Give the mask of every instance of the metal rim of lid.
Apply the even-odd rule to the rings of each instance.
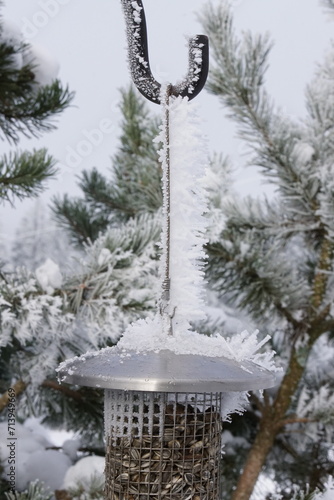
[[[132,351],[121,351],[116,348],[107,348],[91,355],[78,357],[66,362],[58,371],[58,378],[61,383],[107,389],[156,392],[194,392],[198,393],[211,392],[226,392],[256,390],[274,387],[276,379],[273,373],[249,361],[238,362],[231,359],[220,357],[211,357],[192,354],[177,354],[167,349],[156,352],[151,351],[139,353]]]

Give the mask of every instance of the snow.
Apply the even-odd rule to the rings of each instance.
[[[37,44],[29,43],[24,51],[17,53],[12,56],[14,69],[19,70],[26,64],[32,64],[34,67],[35,83],[39,86],[50,85],[56,78],[59,72],[59,64],[58,62],[47,49]],[[18,51],[25,41],[22,33],[20,27],[13,22],[8,20],[2,20],[2,30],[0,33],[0,41],[12,46]]]
[[[16,431],[16,436],[20,442],[20,451],[18,459],[24,455],[28,455],[40,450],[45,449],[46,446],[51,446],[51,443],[43,436],[16,422],[15,433]],[[8,427],[6,422],[0,422],[0,456],[5,458],[8,453],[7,445],[8,431]]]
[[[37,280],[39,284],[44,291],[50,295],[54,293],[54,290],[61,287],[63,279],[59,267],[52,259],[48,258],[41,266],[37,268],[35,272]]]
[[[16,49],[20,47],[23,42],[23,36],[21,32],[20,28],[17,24],[12,21],[7,19],[2,19],[1,25],[0,38],[2,42],[12,46]]]
[[[314,148],[309,144],[305,142],[301,141],[300,141],[296,143],[292,152],[292,156],[295,161],[295,166],[302,168],[313,159],[316,152]]]
[[[110,250],[106,248],[102,248],[100,254],[97,259],[98,265],[102,266],[109,263],[107,262],[110,260],[111,254]]]
[[[38,479],[44,482],[46,487],[52,490],[61,488],[67,469],[71,466],[72,462],[68,456],[56,450],[46,449],[53,446],[47,436],[47,432],[36,419],[27,419],[23,426],[16,421],[15,427],[16,447],[15,465],[16,469],[16,488],[20,491],[24,490],[31,481]],[[4,461],[5,467],[4,474],[6,475],[9,466],[7,462],[9,454],[8,441],[8,430],[6,421],[0,424],[0,459]]]
[[[321,495],[317,498],[314,500],[333,500],[334,494],[334,477],[332,476],[330,476],[325,484],[326,492]]]
[[[2,19],[1,26],[0,37],[0,41],[14,47],[15,51],[19,49],[23,42],[23,37],[20,29],[18,25],[11,21]],[[23,57],[22,53],[18,53],[12,55],[12,61],[13,69],[18,70],[22,69],[23,63]]]
[[[77,458],[77,453],[81,445],[81,441],[78,439],[68,439],[63,442],[62,447],[64,453],[74,462]]]
[[[50,85],[57,77],[60,67],[58,62],[52,54],[44,47],[38,44],[34,44],[30,43],[24,55],[23,60],[24,64],[31,63],[34,67],[33,71],[35,76],[35,83],[40,86]]]
[[[22,425],[17,422],[15,426],[16,448],[16,487],[19,492],[25,490],[30,482],[38,480],[44,483],[45,489],[52,492],[56,489],[73,488],[79,486],[75,483],[79,481],[85,488],[95,478],[102,487],[104,480],[104,458],[95,456],[86,457],[77,461],[75,465],[71,465],[77,460],[77,453],[81,444],[79,439],[74,438],[63,441],[63,437],[71,434],[52,431],[41,424],[38,418],[28,418]],[[4,475],[9,471],[6,465],[9,454],[7,446],[8,440],[8,430],[6,422],[0,422],[0,459],[5,465]],[[62,447],[62,451],[51,449],[56,444]]]
[[[18,478],[21,484],[25,478],[26,482],[26,487],[32,478],[37,478],[44,483],[46,487],[50,488],[51,491],[61,488],[67,471],[71,464],[70,457],[55,450],[40,450],[28,455],[22,460],[21,467],[17,467],[19,471]]]
[[[95,456],[88,456],[80,460],[74,465],[70,467],[66,473],[63,483],[63,489],[74,489],[79,484],[83,486],[84,488],[88,488],[90,483],[94,480],[98,480],[102,485],[104,482],[104,474],[105,460],[103,457]]]
[[[26,431],[25,437],[29,437],[33,436],[34,442],[36,442],[44,448],[49,447],[53,445],[53,441],[50,437],[50,433],[41,423],[41,418],[29,417],[24,422],[24,428],[27,432]],[[20,449],[22,449],[22,445],[20,445]],[[31,451],[27,449],[26,452]],[[27,443],[24,444],[27,446]]]

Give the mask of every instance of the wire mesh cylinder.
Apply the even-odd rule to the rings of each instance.
[[[221,393],[190,394],[186,393],[161,393],[105,390],[105,426],[107,447],[105,476],[106,480],[106,500],[156,500],[160,499],[185,500],[217,500],[219,496],[221,448]]]

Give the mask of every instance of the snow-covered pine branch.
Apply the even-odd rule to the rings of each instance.
[[[210,73],[208,88],[213,94],[218,95],[221,101],[227,108],[232,119],[237,122],[239,136],[247,143],[249,150],[252,154],[249,164],[258,166],[269,181],[275,184],[289,203],[290,220],[298,219],[314,225],[316,222],[312,208],[312,197],[318,186],[313,174],[316,166],[312,146],[308,141],[308,135],[306,129],[293,121],[274,105],[264,86],[265,78],[271,46],[268,36],[255,36],[248,32],[239,38],[234,31],[232,11],[227,2],[223,2],[217,7],[210,5],[204,9],[201,17],[204,29],[209,33],[215,62]]]
[[[101,346],[111,341],[115,342],[131,322],[155,309],[158,290],[158,282],[157,278],[158,268],[157,254],[158,250],[157,244],[160,237],[161,225],[161,217],[159,213],[155,215],[145,214],[115,228],[111,227],[93,243],[85,246],[86,256],[81,260],[82,272],[67,281],[66,290],[71,306],[78,316],[78,320],[83,320],[87,325],[87,332],[93,343]]]
[[[306,101],[308,113],[307,127],[308,137],[308,142],[311,146],[313,151],[312,155],[315,161],[315,167],[312,171],[313,180],[313,184],[317,186],[316,192],[317,196],[316,202],[317,216],[332,239],[334,234],[333,214],[334,210],[333,186],[334,139],[333,141],[334,129],[334,44],[327,54],[323,63],[319,64],[315,75],[312,81],[307,88],[306,95]]]

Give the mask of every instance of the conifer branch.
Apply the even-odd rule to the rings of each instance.
[[[317,312],[323,301],[326,291],[329,277],[328,272],[332,269],[333,249],[333,244],[326,236],[323,240],[320,250],[320,252],[316,274],[314,278],[313,287],[313,291],[311,301],[311,303],[316,313]]]
[[[62,198],[54,196],[51,208],[54,214],[56,222],[69,233],[74,243],[81,246],[97,239],[100,233],[106,230],[108,226],[108,219],[102,215],[98,216],[94,216],[94,215],[85,201],[78,199],[70,200],[67,194]]]
[[[305,299],[305,293],[301,293],[303,282],[292,282],[284,277],[293,276],[293,270],[288,267],[287,262],[275,262],[260,248],[253,247],[249,255],[239,256],[240,251],[237,238],[232,237],[233,246],[227,247],[221,242],[210,243],[205,247],[209,257],[207,268],[207,276],[216,290],[226,290],[231,301],[238,304],[241,308],[249,311],[256,317],[263,315],[271,308],[296,328],[300,328],[304,322],[295,319],[291,310],[304,307],[300,301]],[[282,304],[289,297],[290,303],[286,306]],[[227,230],[226,241],[229,235]]]
[[[0,199],[10,201],[15,197],[19,199],[36,196],[43,190],[45,182],[55,176],[57,171],[55,167],[55,160],[49,155],[45,149],[32,151],[34,152],[18,152],[3,156],[0,160]]]
[[[10,94],[6,94],[6,99],[0,101],[0,129],[4,138],[14,143],[18,142],[21,134],[27,137],[38,137],[44,132],[55,130],[54,117],[64,111],[70,104],[73,99],[74,95],[67,87],[63,88],[59,80],[55,80],[51,85],[41,87],[36,91],[29,82],[30,87],[23,93],[24,85],[21,89],[18,95],[14,92]],[[1,60],[1,44],[0,46],[0,62]],[[0,86],[0,96],[1,94],[1,84]]]
[[[225,3],[215,8],[211,5],[205,9],[201,19],[205,31],[209,34],[216,64],[211,71],[208,84],[209,91],[218,96],[226,107],[230,110],[230,117],[238,123],[240,137],[245,140],[254,153],[250,164],[259,166],[272,183],[278,181],[278,186],[289,204],[289,210],[286,210],[286,216],[293,221],[295,217],[302,218],[308,226],[319,223],[319,218],[315,212],[318,206],[315,202],[314,191],[315,183],[312,178],[305,177],[306,172],[302,172],[297,166],[295,155],[295,145],[301,142],[306,131],[294,123],[290,123],[287,117],[283,117],[281,112],[276,111],[264,88],[264,78],[268,66],[267,61],[271,48],[268,37],[254,36],[246,32],[242,40],[237,38],[234,31],[231,10]]]
[[[266,403],[261,401],[261,400],[253,391],[250,395],[250,401],[254,403],[260,412],[262,413],[264,409]]]
[[[47,380],[43,381],[41,385],[43,387],[49,388],[54,390],[60,392],[66,396],[76,401],[81,402],[82,400],[82,396],[79,391],[75,391],[71,389],[66,386],[59,384],[56,380]]]
[[[146,107],[145,101],[135,93],[131,86],[129,89],[121,91],[122,100],[120,106],[123,117],[119,148],[112,160],[112,178],[108,179],[100,173],[95,168],[90,171],[85,171],[80,175],[79,184],[84,197],[71,200],[67,197],[54,199],[52,208],[56,219],[62,227],[66,228],[73,240],[82,245],[90,241],[95,241],[101,232],[105,231],[108,227],[120,224],[146,213],[155,214],[160,208],[162,204],[161,177],[161,169],[157,151],[158,147],[153,141],[158,133],[158,124],[156,118],[150,115]]]
[[[284,419],[277,423],[277,428],[279,429],[284,427],[288,425],[299,423],[304,424],[317,422],[317,420],[309,418],[303,418],[296,416],[292,416],[285,419]]]

